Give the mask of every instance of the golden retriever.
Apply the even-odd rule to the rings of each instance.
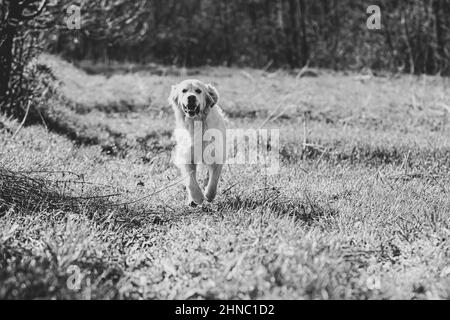
[[[181,171],[187,191],[187,204],[192,207],[202,204],[205,199],[209,202],[213,201],[217,192],[217,187],[226,155],[225,146],[226,128],[223,113],[217,104],[219,97],[217,90],[212,85],[196,80],[190,79],[173,86],[168,100],[172,106],[175,114],[176,128],[174,134],[176,145],[174,157],[174,162]],[[204,193],[197,182],[197,168],[200,164],[207,167],[207,175]]]

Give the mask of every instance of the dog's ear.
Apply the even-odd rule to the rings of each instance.
[[[208,106],[211,108],[218,103],[219,97],[218,92],[216,88],[210,84],[208,84],[206,85],[207,91],[206,98],[207,102],[207,106]]]
[[[168,100],[169,104],[171,104],[173,106],[178,106],[179,102],[178,101],[178,89],[177,85],[173,85],[171,89],[171,91]]]

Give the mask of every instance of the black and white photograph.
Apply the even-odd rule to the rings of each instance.
[[[450,300],[450,0],[66,0],[0,0],[0,300],[148,300],[173,302],[163,319],[211,318],[216,315],[276,316],[285,311],[275,301],[324,300]]]

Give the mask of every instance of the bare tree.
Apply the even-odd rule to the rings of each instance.
[[[0,47],[0,107],[3,102],[7,100],[9,86],[13,64],[13,57],[14,41],[18,34],[20,28],[42,13],[46,6],[48,0],[4,0],[0,2],[0,19],[1,17],[0,26],[1,30]]]
[[[306,19],[307,15],[305,1],[303,0],[299,0],[300,19],[301,25],[301,29],[302,39],[301,37],[302,45],[302,67],[306,65],[308,63],[309,59],[309,47],[307,38],[307,34]]]
[[[447,39],[445,37],[446,33],[450,30],[445,30],[445,11],[444,11],[446,4],[444,1],[438,0],[434,0],[432,4],[435,23],[435,35],[437,47],[437,55],[436,59],[439,61],[439,65],[440,71],[447,69],[449,67],[449,63],[450,57],[446,47],[446,43]],[[448,3],[447,5],[450,7],[450,5]]]

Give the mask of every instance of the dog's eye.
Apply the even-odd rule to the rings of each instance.
[[[183,89],[182,92],[185,93],[189,90],[186,89]]]
[[[201,94],[202,91],[199,89],[197,89],[195,90],[197,94]]]

